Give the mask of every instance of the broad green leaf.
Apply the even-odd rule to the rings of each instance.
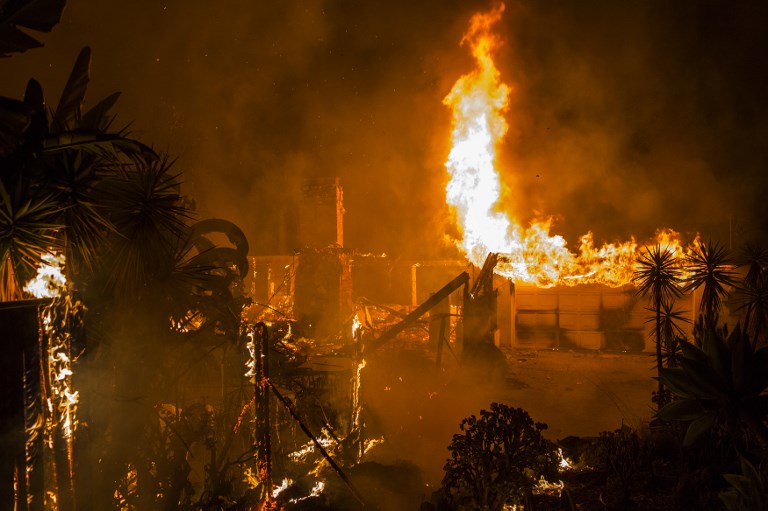
[[[8,56],[12,53],[21,53],[33,48],[43,46],[41,42],[24,32],[19,28],[28,29],[40,32],[50,32],[59,22],[67,0],[28,0],[12,2],[0,1],[0,58]]]
[[[680,344],[681,352],[682,356],[686,358],[698,361],[702,363],[709,364],[710,362],[709,358],[705,352],[702,349],[690,342],[681,342]]]
[[[714,398],[718,396],[727,394],[730,387],[730,382],[723,382],[719,374],[713,370],[709,363],[703,363],[699,361],[685,357],[680,357],[679,362],[682,369],[690,381],[690,384],[701,390],[702,393]]]
[[[81,126],[86,129],[92,129],[102,131],[106,130],[110,123],[110,119],[108,115],[109,111],[115,104],[119,98],[121,93],[120,92],[116,92],[102,100],[84,114],[81,122]]]
[[[682,368],[662,368],[659,375],[661,382],[671,390],[675,394],[682,397],[693,398],[697,397],[706,399],[711,397],[694,383],[690,379]]]
[[[77,128],[80,121],[82,105],[90,78],[89,78],[91,54],[90,48],[86,46],[82,48],[77,58],[67,82],[62,92],[60,100],[56,110],[53,116],[52,129],[59,131],[66,130],[71,130]]]
[[[690,424],[686,432],[683,443],[684,446],[690,446],[703,434],[711,429],[715,422],[716,418],[716,414],[714,412],[710,412],[695,420]]]
[[[657,412],[657,417],[663,420],[672,421],[691,421],[697,419],[707,412],[701,405],[699,401],[695,399],[678,399],[666,405]]]

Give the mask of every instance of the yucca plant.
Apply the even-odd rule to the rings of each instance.
[[[765,334],[768,330],[768,249],[759,245],[749,245],[745,248],[741,265],[747,269],[744,279],[738,287],[734,297],[737,311],[744,311],[744,328],[750,335],[755,344],[763,342]]]
[[[651,303],[651,309],[656,315],[655,330],[657,373],[660,374],[663,366],[662,333],[662,312],[664,303],[671,303],[674,298],[679,297],[682,293],[682,269],[673,251],[667,247],[657,245],[653,247],[647,247],[637,260],[633,281],[637,285],[638,291],[642,296],[648,297]],[[660,408],[665,402],[665,394],[663,382],[659,379],[656,399]]]
[[[736,279],[734,271],[734,262],[726,248],[718,243],[710,241],[706,243],[699,243],[694,251],[686,256],[686,267],[690,273],[686,280],[685,291],[689,292],[703,287],[702,297],[700,304],[700,312],[709,326],[715,327],[718,321],[720,308],[731,287],[736,286]]]
[[[0,299],[17,299],[25,297],[20,290],[20,278],[28,276],[30,268],[37,267],[41,255],[51,251],[62,251],[66,254],[68,276],[77,283],[82,271],[93,271],[97,261],[104,252],[102,243],[107,234],[116,231],[106,212],[101,190],[104,183],[119,177],[126,168],[157,160],[157,155],[145,145],[127,137],[125,131],[109,132],[112,118],[108,113],[120,94],[113,94],[83,113],[83,103],[89,79],[90,49],[86,47],[80,51],[55,111],[47,110],[42,87],[35,79],[29,81],[19,111],[24,121],[16,124],[16,133],[7,136],[17,142],[5,144],[0,156],[0,207],[3,211],[2,240],[4,248],[0,250],[0,266],[2,272]]]
[[[768,388],[768,348],[755,351],[747,335],[738,327],[728,335],[725,328],[715,329],[701,320],[696,332],[701,347],[688,343],[681,343],[681,355],[678,359],[680,367],[662,369],[659,378],[674,394],[675,399],[658,411],[657,417],[663,420],[689,422],[683,445],[691,445],[706,432],[713,432],[718,439],[731,441],[736,449],[744,449],[757,440],[761,448],[768,448],[768,395],[763,394]]]
[[[661,311],[659,316],[660,326],[660,332],[663,349],[663,357],[666,363],[666,367],[673,367],[677,366],[677,360],[680,350],[680,344],[687,341],[686,333],[680,325],[692,322],[686,315],[686,311],[675,308],[673,301],[666,300],[661,303]],[[646,323],[655,323],[657,318],[651,317],[646,320]],[[648,308],[652,312],[656,312],[655,310]]]
[[[60,208],[56,201],[49,195],[28,197],[19,184],[9,191],[0,180],[0,301],[18,300],[24,298],[23,287],[25,282],[34,275],[40,255],[56,249],[60,247],[59,234],[63,226],[56,221]]]

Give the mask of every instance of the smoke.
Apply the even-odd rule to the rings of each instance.
[[[445,169],[451,118],[441,102],[455,80],[473,66],[466,48],[458,46],[472,12],[489,9],[493,2],[351,2],[324,0],[293,2],[153,2],[146,0],[118,3],[75,0],[68,3],[62,23],[45,39],[46,47],[2,61],[1,94],[20,98],[27,78],[39,78],[53,105],[81,45],[93,46],[92,82],[87,101],[91,105],[110,92],[122,90],[117,125],[130,124],[134,135],[173,155],[202,217],[225,217],[243,227],[255,254],[285,253],[301,244],[296,235],[296,190],[302,177],[339,176],[345,192],[345,245],[362,250],[426,257],[445,253],[444,233],[450,230],[449,213],[444,203]],[[508,116],[510,128],[501,157],[506,202],[499,206],[525,221],[539,214],[556,216],[555,229],[564,233],[572,245],[580,234],[593,229],[598,241],[647,236],[662,226],[724,240],[731,229],[735,243],[764,234],[764,204],[767,116],[764,94],[767,71],[759,63],[768,43],[759,23],[767,8],[757,1],[734,4],[720,0],[692,5],[672,5],[661,0],[626,5],[596,0],[578,2],[510,0],[499,29],[505,43],[497,59],[503,78],[514,90]]]
[[[764,185],[766,146],[754,137],[766,128],[763,85],[766,73],[755,66],[768,41],[754,21],[765,8],[753,1],[737,6],[717,1],[685,6],[653,1],[627,5],[596,1],[574,2],[517,2],[506,20],[509,39],[502,70],[516,87],[509,114],[511,129],[504,166],[510,186],[507,199],[522,220],[535,213],[557,215],[557,226],[572,243],[578,234],[592,229],[598,238],[611,241],[635,234],[641,241],[662,226],[727,242],[731,227],[734,244],[760,236],[765,207],[755,207]]]

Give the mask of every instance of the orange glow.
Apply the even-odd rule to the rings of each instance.
[[[443,101],[452,111],[452,147],[445,165],[450,177],[446,190],[447,201],[455,215],[463,238],[455,242],[473,264],[480,267],[490,252],[500,254],[496,272],[511,279],[544,287],[597,283],[618,287],[630,283],[635,267],[635,259],[641,247],[633,238],[624,243],[595,247],[591,231],[581,237],[577,253],[571,252],[562,236],[550,235],[551,219],[536,220],[527,228],[507,214],[498,210],[501,186],[499,174],[495,167],[497,145],[509,129],[505,115],[511,88],[500,80],[500,74],[493,61],[492,53],[498,46],[500,40],[490,31],[504,11],[504,4],[499,3],[491,12],[475,14],[471,19],[469,28],[461,43],[469,45],[475,60],[475,69],[459,78]],[[679,254],[683,254],[678,234],[669,229],[657,232],[657,239],[649,241],[650,245],[660,244]]]
[[[41,261],[37,271],[37,276],[25,284],[24,291],[38,298],[51,298],[59,296],[66,290],[67,285],[67,281],[63,271],[65,259],[63,254],[49,253],[41,254]]]

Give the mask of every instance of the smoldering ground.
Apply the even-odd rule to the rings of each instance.
[[[45,47],[3,61],[0,93],[20,98],[25,81],[33,75],[43,83],[53,105],[79,47],[90,44],[94,51],[90,105],[114,90],[122,90],[117,125],[131,122],[134,134],[177,157],[177,168],[185,174],[186,192],[195,197],[201,217],[226,217],[244,228],[255,254],[288,253],[302,242],[296,238],[296,185],[306,176],[340,176],[345,192],[345,245],[365,251],[400,253],[419,257],[445,254],[444,232],[452,232],[443,189],[451,119],[441,101],[456,79],[473,66],[467,48],[458,45],[471,13],[490,8],[493,2],[357,2],[329,1],[263,3],[151,2],[110,3],[72,0],[61,23],[45,40]],[[736,243],[763,235],[767,114],[765,96],[766,67],[760,65],[768,40],[759,23],[768,7],[758,1],[732,3],[721,0],[685,5],[656,1],[620,5],[600,0],[531,2],[511,0],[497,29],[505,43],[496,53],[503,80],[513,87],[500,166],[506,192],[500,208],[512,212],[522,223],[537,215],[555,215],[556,227],[574,246],[578,236],[592,229],[598,242],[646,237],[662,226]]]

